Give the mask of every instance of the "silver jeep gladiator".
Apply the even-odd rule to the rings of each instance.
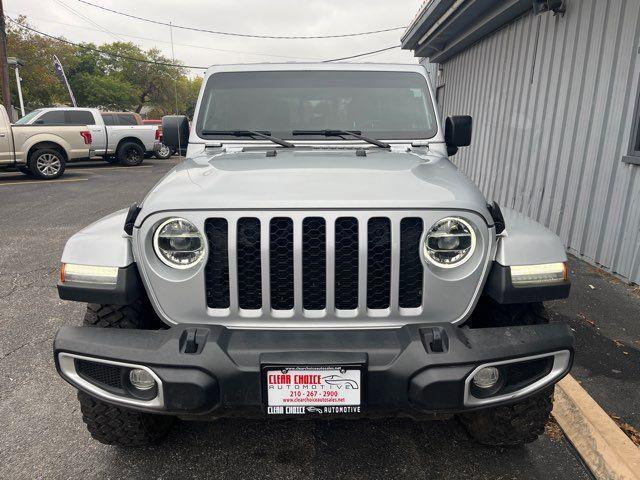
[[[83,325],[60,328],[53,346],[58,373],[77,389],[83,418],[92,436],[103,443],[134,447],[161,441],[176,419],[210,420],[227,416],[275,418],[329,418],[359,416],[410,416],[418,420],[457,416],[473,438],[484,444],[515,445],[535,440],[543,431],[551,410],[554,384],[571,370],[574,337],[566,325],[549,322],[542,301],[568,297],[567,258],[560,239],[544,227],[489,200],[447,158],[472,141],[472,119],[458,115],[441,122],[425,70],[419,65],[340,64],[235,65],[211,67],[205,77],[191,127],[184,116],[168,116],[163,121],[164,143],[174,149],[186,148],[187,159],[167,174],[138,205],[111,214],[70,237],[63,252],[59,295],[63,299],[89,303]]]

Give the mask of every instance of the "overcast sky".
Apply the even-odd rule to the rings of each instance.
[[[187,0],[88,0],[93,3],[146,18],[193,27],[254,34],[295,36],[324,35],[367,31],[408,25],[419,9],[423,0]],[[207,65],[223,63],[232,63],[322,60],[347,56],[399,44],[403,30],[350,38],[306,40],[276,40],[233,37],[188,31],[174,28],[175,57],[187,65]],[[131,41],[146,49],[157,47],[170,59],[171,51],[169,28],[120,16],[81,3],[77,0],[4,0],[5,14],[13,18],[25,14],[34,28],[52,35],[62,35],[73,42],[93,42],[99,44],[118,40]],[[411,52],[396,49],[364,58],[356,61],[395,62],[416,63]],[[195,69],[192,74],[202,73]],[[101,27],[111,32],[100,31]]]

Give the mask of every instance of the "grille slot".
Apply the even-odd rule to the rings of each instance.
[[[290,218],[282,217],[271,218],[270,227],[270,264],[271,308],[275,310],[292,310],[294,307],[294,279],[293,256],[293,222]]]
[[[420,256],[420,241],[423,231],[423,222],[421,218],[409,217],[401,220],[400,227],[400,260],[399,283],[399,306],[402,308],[419,308],[422,304],[423,280],[424,271]]]
[[[346,310],[355,310],[358,306],[358,293],[359,247],[358,220],[353,217],[341,217],[336,220],[335,229],[335,305],[337,309]]]
[[[245,217],[239,219],[237,225],[237,264],[238,286],[238,296],[239,308],[247,310],[256,310],[261,308],[262,304],[261,277],[260,234],[260,222],[258,218]]]
[[[124,386],[122,382],[123,368],[119,366],[95,362],[79,359],[75,359],[75,363],[76,371],[81,377],[90,382],[111,391],[115,390],[120,391],[124,391]]]
[[[205,225],[205,231],[208,239],[209,253],[209,260],[207,263],[205,272],[207,305],[210,308],[216,308],[225,309],[230,307],[229,281],[228,248],[228,223],[226,219],[220,218],[211,218],[206,220]]]
[[[391,226],[389,218],[383,217],[375,217],[368,220],[368,228],[367,274],[367,308],[372,309],[384,309],[390,307],[391,263]]]
[[[302,260],[303,270],[303,308],[307,310],[323,310],[326,306],[326,226],[324,218],[318,217],[309,217],[304,219],[303,224]]]

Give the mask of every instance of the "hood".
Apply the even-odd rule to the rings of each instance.
[[[475,185],[444,157],[434,154],[369,149],[366,156],[356,156],[355,150],[290,150],[280,149],[275,157],[267,157],[265,151],[221,152],[204,153],[181,163],[166,175],[146,196],[139,220],[156,211],[203,209],[342,209],[419,209],[423,208],[471,210],[479,213],[492,223],[486,207],[486,200]]]

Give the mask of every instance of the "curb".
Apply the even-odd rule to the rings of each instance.
[[[610,417],[580,385],[572,376],[568,375],[556,385],[553,415],[556,420],[585,463],[597,479],[640,480],[640,449],[624,434]]]

